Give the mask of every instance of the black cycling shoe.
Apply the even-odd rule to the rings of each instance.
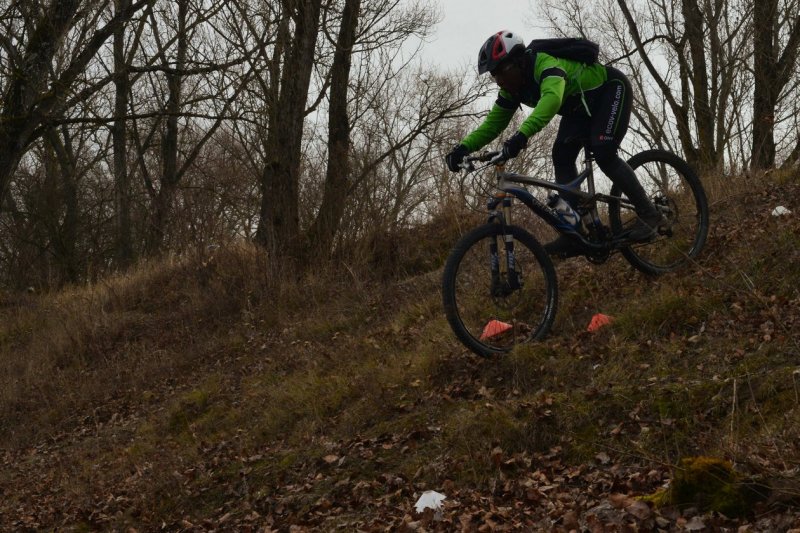
[[[587,253],[587,249],[581,242],[567,235],[561,235],[553,241],[544,245],[544,249],[549,255],[562,258],[568,258],[583,255]]]
[[[667,225],[667,220],[657,210],[652,212],[638,217],[629,231],[626,236],[631,240],[637,242],[646,242],[652,240],[658,235],[658,231],[660,227]]]

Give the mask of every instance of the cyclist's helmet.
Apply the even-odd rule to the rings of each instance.
[[[510,57],[514,57],[522,53],[525,49],[525,45],[522,39],[517,33],[506,30],[503,30],[493,35],[485,42],[480,51],[478,59],[478,68],[479,74],[493,71]]]

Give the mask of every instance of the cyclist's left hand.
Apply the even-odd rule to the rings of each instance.
[[[501,156],[503,161],[516,157],[527,145],[528,138],[521,132],[518,132],[504,142]]]
[[[462,163],[465,157],[470,154],[470,150],[463,144],[459,144],[445,156],[447,166],[451,172],[457,172],[461,170]]]

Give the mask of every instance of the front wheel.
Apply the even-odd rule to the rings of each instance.
[[[557,282],[554,266],[548,255],[532,235],[517,226],[506,226],[505,231],[513,237],[514,247],[509,260],[502,225],[490,223],[476,228],[459,240],[450,255],[444,268],[442,294],[445,313],[452,329],[461,342],[476,354],[486,357],[507,352],[519,343],[540,339],[546,335],[553,323],[557,306]],[[517,276],[509,275],[509,261]]]
[[[658,275],[675,270],[696,257],[702,249],[707,238],[709,223],[708,202],[700,179],[688,164],[675,154],[661,150],[649,150],[633,156],[628,162],[654,205],[669,222],[669,229],[650,242],[632,245],[620,251],[628,262],[643,273]],[[609,216],[612,229],[615,234],[623,233],[625,226],[635,220],[636,213],[622,206],[619,202],[609,204]],[[622,193],[615,185],[611,190],[611,195],[621,197]]]

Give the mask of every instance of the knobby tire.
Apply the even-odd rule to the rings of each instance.
[[[464,345],[480,356],[488,357],[509,352],[518,344],[543,338],[551,328],[557,309],[557,279],[553,263],[539,242],[528,232],[517,226],[504,227],[514,237],[516,261],[524,283],[523,288],[505,297],[493,297],[491,289],[491,274],[488,244],[492,238],[498,243],[500,264],[505,263],[503,225],[495,223],[489,223],[478,227],[468,233],[456,243],[446,263],[443,274],[442,295],[446,317],[455,334]],[[512,329],[494,338],[480,339],[485,327],[492,321],[510,325]]]

